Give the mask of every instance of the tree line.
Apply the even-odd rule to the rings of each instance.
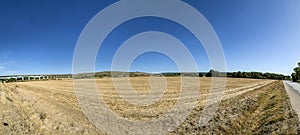
[[[252,72],[240,72],[242,71],[234,72],[220,72],[216,70],[210,70],[209,72],[205,72],[191,73],[182,73],[178,72],[166,73],[162,73],[162,75],[167,76],[183,76],[181,75],[187,76],[191,76],[196,77],[194,76],[203,77],[224,77],[241,78],[245,78],[262,79],[268,79],[285,80],[290,80],[291,78],[290,76],[282,75],[283,74],[270,73]]]
[[[242,78],[246,78],[263,79],[268,79],[285,80],[290,80],[290,76],[282,75],[283,74],[270,73],[254,72],[240,72],[242,71],[234,72],[219,72],[215,70],[211,70],[204,76],[209,77],[223,77],[227,76],[225,77]]]

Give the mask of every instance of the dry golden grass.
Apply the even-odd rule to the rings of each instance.
[[[111,78],[101,79],[97,80],[98,86],[102,95],[103,95],[105,101],[110,108],[115,112],[121,116],[129,119],[140,120],[148,120],[152,118],[156,118],[162,114],[166,113],[166,111],[170,110],[176,103],[178,98],[181,91],[181,77],[166,77],[167,85],[166,89],[161,99],[153,104],[146,106],[140,106],[134,105],[129,103],[121,97],[120,97],[118,93],[115,89]],[[256,84],[264,82],[268,82],[269,80],[246,79],[232,78],[228,78],[226,82],[226,89],[229,91],[233,89],[237,89],[234,93],[240,90],[236,88],[239,88]],[[149,82],[149,77],[134,77],[130,78],[130,82],[133,89],[137,91],[137,93],[142,94],[148,94],[151,88]],[[198,97],[198,101],[197,105],[203,105],[203,101],[209,96],[207,94],[211,87],[211,78],[199,78],[199,93],[202,93]],[[116,81],[124,81],[124,78],[117,78]],[[230,92],[227,93],[230,94]]]
[[[81,111],[75,95],[72,80],[55,80],[51,81],[36,81],[26,82],[8,83],[4,85],[8,88],[17,92],[10,94],[13,98],[14,102],[19,102],[20,104],[16,105],[17,107],[21,106],[29,116],[28,117],[37,120],[36,124],[32,130],[36,132],[30,132],[28,133],[72,134],[97,134],[101,133],[85,116]],[[119,96],[118,92],[115,89],[111,78],[102,78],[96,80],[99,91],[108,107],[121,117],[133,120],[148,120],[159,117],[160,115],[165,113],[176,104],[180,91],[181,86],[180,77],[166,77],[167,85],[163,95],[161,99],[153,104],[141,106],[131,104]],[[270,83],[270,80],[247,79],[231,78],[227,78],[226,83],[226,89],[224,99],[236,96],[256,86],[262,86],[262,84]],[[132,87],[138,94],[143,95],[149,94],[151,87],[149,83],[149,77],[130,77],[130,83]],[[208,95],[208,92],[211,87],[211,78],[204,78],[199,79],[199,89],[200,95],[196,95],[198,99],[196,106],[201,107]],[[125,82],[124,78],[114,78],[118,81]],[[23,133],[21,132],[11,132],[14,133]],[[15,121],[19,121],[17,118]]]
[[[196,126],[199,118],[199,110],[203,109],[200,107],[196,107],[186,121],[179,127],[174,131],[170,134],[190,134],[194,133],[201,134],[205,134],[213,132],[215,134],[300,134],[299,121],[297,115],[293,110],[291,106],[286,92],[283,86],[282,81],[277,81],[258,89],[251,91],[240,96],[237,96],[229,100],[225,100],[220,104],[215,116],[207,125],[202,127]]]

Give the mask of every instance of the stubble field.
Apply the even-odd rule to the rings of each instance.
[[[259,125],[260,119],[247,122],[245,116],[249,117],[258,118],[263,117],[264,123],[272,121],[274,122],[269,124],[270,129],[261,129],[261,132],[272,133],[298,133],[298,120],[290,105],[281,81],[250,79],[227,78],[223,99],[216,113],[216,117],[210,121],[207,126],[201,126],[197,125],[198,119],[203,109],[203,105],[208,102],[212,102],[215,99],[208,99],[208,93],[211,87],[211,78],[202,77],[199,81],[199,90],[200,94],[196,95],[198,99],[193,110],[185,122],[168,134],[182,134],[186,133],[190,134],[229,133],[250,133],[254,131],[260,131],[258,127],[264,128],[263,123]],[[0,84],[1,109],[0,120],[2,123],[0,127],[0,134],[105,134],[91,123],[81,110],[76,97],[73,86],[73,80],[54,80],[52,81],[37,81],[9,83]],[[115,89],[111,78],[102,78],[96,80],[99,91],[103,98],[106,104],[114,113],[120,117],[135,121],[146,121],[158,118],[175,105],[179,96],[181,87],[180,77],[166,77],[166,88],[163,95],[160,100],[151,105],[139,106],[129,103],[121,97]],[[143,95],[150,93],[151,87],[148,77],[131,77],[130,82],[131,86],[138,94]],[[119,83],[126,81],[123,77],[114,79]],[[271,108],[274,111],[272,115],[272,110],[266,116],[264,111]],[[274,102],[272,107],[265,103]],[[241,128],[245,126],[249,127],[249,129]],[[188,103],[189,97],[185,97]]]

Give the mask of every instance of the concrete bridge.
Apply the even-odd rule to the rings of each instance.
[[[0,82],[1,80],[4,81],[8,81],[12,79],[15,81],[24,81],[28,80],[26,81],[35,80],[54,80],[64,78],[72,78],[72,75],[70,74],[63,74],[61,75],[18,75],[4,76],[0,76]]]
[[[1,80],[8,80],[12,79],[19,80],[45,80],[50,78],[47,76],[42,76],[32,75],[30,76],[10,76],[0,77]]]

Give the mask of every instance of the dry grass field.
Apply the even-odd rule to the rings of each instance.
[[[296,133],[298,130],[298,120],[296,115],[290,106],[288,99],[284,90],[282,82],[278,81],[250,79],[227,78],[226,83],[226,90],[224,93],[223,100],[217,111],[216,116],[213,120],[209,121],[208,125],[201,127],[197,124],[198,119],[208,96],[208,92],[211,87],[211,78],[200,78],[199,85],[200,95],[195,95],[198,96],[197,104],[190,115],[185,122],[174,131],[169,134],[182,134],[187,133],[206,134],[211,133],[226,134],[241,133],[245,134],[254,133]],[[0,120],[2,123],[0,126],[0,134],[104,134],[92,124],[82,112],[76,98],[73,86],[73,80],[54,80],[52,81],[41,81],[21,82],[0,84],[1,107]],[[141,121],[145,121],[157,118],[168,110],[173,107],[180,92],[181,85],[179,77],[166,77],[167,86],[161,99],[153,104],[145,106],[139,106],[128,103],[122,98],[118,94],[115,90],[111,78],[102,78],[96,80],[99,91],[108,107],[121,117],[132,120]],[[140,95],[148,94],[151,89],[148,77],[131,77],[130,82],[133,89]],[[122,78],[115,79],[120,83],[126,81]]]

